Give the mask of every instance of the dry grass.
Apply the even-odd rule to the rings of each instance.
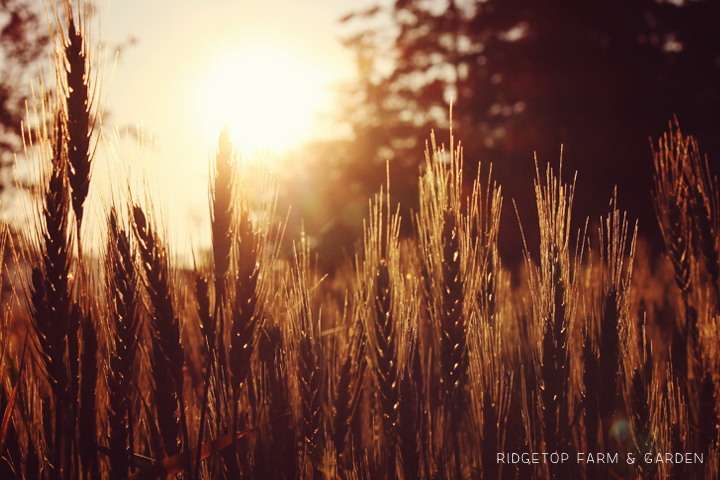
[[[720,380],[719,205],[717,185],[695,142],[673,126],[655,151],[655,201],[668,261],[651,261],[614,198],[596,236],[571,224],[574,186],[548,168],[535,185],[541,244],[526,246],[522,280],[514,285],[498,254],[498,232],[503,198],[492,178],[463,181],[462,149],[451,138],[449,151],[431,141],[420,184],[420,209],[413,219],[398,216],[385,186],[371,203],[363,241],[354,265],[345,265],[334,278],[319,278],[303,237],[290,261],[278,254],[283,230],[275,221],[272,201],[258,207],[248,193],[249,178],[226,130],[219,135],[211,186],[212,249],[205,262],[186,269],[175,264],[152,202],[135,198],[103,205],[105,246],[97,257],[84,254],[80,240],[92,164],[95,89],[83,21],[67,20],[57,36],[60,95],[52,105],[44,98],[37,110],[38,126],[25,134],[41,173],[34,228],[1,237],[7,274],[17,274],[13,296],[4,306],[0,336],[3,387],[0,391],[0,475],[3,479],[172,478],[512,479],[519,478],[718,478],[718,389]],[[644,454],[687,452],[703,455],[703,464],[644,463]],[[566,463],[510,463],[511,453],[568,453]],[[588,462],[589,453],[619,454],[618,464]],[[400,239],[402,221],[413,221],[414,235]]]

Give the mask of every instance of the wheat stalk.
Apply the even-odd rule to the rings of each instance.
[[[111,322],[109,326],[114,348],[111,352],[108,364],[107,378],[109,402],[108,420],[109,432],[110,470],[112,478],[123,478],[130,472],[134,471],[133,455],[134,423],[131,405],[131,385],[138,346],[139,313],[138,308],[139,299],[137,294],[138,282],[135,266],[135,254],[125,229],[119,226],[117,216],[113,208],[109,218],[106,269],[109,273],[107,290],[109,299]]]
[[[233,209],[232,200],[233,179],[232,158],[232,145],[230,141],[229,131],[226,126],[220,134],[211,185],[211,218],[215,283],[215,295],[214,320],[206,325],[208,337],[217,337],[217,343],[209,345],[210,353],[207,361],[219,363],[217,374],[221,382],[218,386],[225,382],[228,374],[226,364],[227,352],[225,338],[225,332],[226,310],[228,303],[226,292],[227,276],[230,263],[231,246],[233,241],[232,222]],[[219,416],[222,410],[220,404],[216,402],[216,412]],[[208,364],[208,375],[213,367]],[[218,402],[222,395],[218,395]],[[217,356],[214,354],[217,347]]]
[[[286,286],[287,310],[290,322],[287,326],[288,339],[293,346],[291,370],[295,376],[293,396],[296,407],[295,420],[297,427],[297,442],[301,476],[309,466],[314,478],[320,478],[323,449],[321,432],[323,420],[322,410],[323,402],[322,392],[325,381],[322,368],[322,347],[319,341],[320,329],[320,319],[314,317],[311,305],[310,290],[307,284],[309,272],[309,253],[306,242],[303,236],[300,248],[295,254],[295,265],[291,274],[291,286]]]
[[[685,307],[685,324],[675,329],[672,342],[672,354],[673,370],[680,383],[681,393],[686,395],[687,391],[686,379],[692,366],[688,361],[689,342],[696,312],[690,303],[691,286],[692,241],[691,236],[692,230],[691,217],[688,211],[687,179],[684,174],[687,154],[687,143],[678,131],[677,133],[665,134],[659,142],[658,150],[653,149],[655,169],[655,182],[654,201],[656,212],[668,255],[674,269],[676,283],[682,294]]]
[[[93,56],[86,25],[92,15],[92,5],[85,2],[78,2],[76,14],[70,0],[62,0],[67,26],[66,35],[60,34],[56,42],[63,44],[56,51],[56,68],[59,88],[64,98],[63,108],[67,129],[68,178],[72,194],[72,205],[76,220],[76,234],[80,243],[80,229],[84,214],[84,205],[88,195],[93,158],[97,144],[91,144],[91,139],[99,123],[97,100],[99,91],[97,78],[92,78]],[[55,21],[57,25],[61,24],[57,11],[55,11]]]
[[[154,331],[152,357],[153,375],[155,383],[154,395],[156,403],[158,425],[162,435],[166,455],[172,457],[181,451],[178,441],[181,431],[186,454],[190,455],[189,441],[183,388],[185,359],[180,338],[180,326],[171,295],[172,289],[166,249],[149,221],[140,207],[133,206],[134,227],[144,274],[145,286],[149,297],[151,310],[151,323]],[[179,422],[175,416],[180,409]],[[192,459],[187,458],[188,466]]]
[[[536,162],[535,194],[540,226],[540,266],[536,268],[525,246],[525,263],[529,275],[528,284],[531,293],[533,314],[536,324],[536,337],[541,347],[535,360],[539,367],[540,400],[537,417],[542,425],[543,448],[547,452],[566,451],[573,455],[571,442],[570,421],[572,414],[569,401],[574,388],[571,382],[570,343],[578,291],[577,284],[577,270],[582,254],[581,248],[576,253],[573,276],[569,244],[571,215],[574,185],[563,184],[548,165],[544,185]],[[547,464],[549,475],[569,475],[568,465]]]
[[[678,143],[686,142],[686,165],[682,172],[687,184],[688,210],[691,215],[694,236],[692,236],[698,251],[702,253],[711,284],[715,294],[716,312],[720,310],[720,258],[718,238],[720,234],[720,194],[718,189],[717,178],[711,175],[707,159],[703,162],[696,139],[689,137],[683,140],[678,126],[676,134]]]
[[[364,262],[358,267],[361,310],[368,339],[368,356],[372,369],[386,446],[387,464],[386,475],[390,478],[397,478],[397,465],[399,413],[402,408],[400,394],[401,373],[405,370],[407,355],[406,337],[413,331],[417,313],[414,302],[406,293],[400,267],[400,256],[399,239],[400,219],[399,212],[391,215],[389,193],[385,199],[382,190],[370,205],[370,221],[365,230]]]
[[[196,286],[201,326],[207,350],[205,372],[204,392],[202,397],[198,443],[202,443],[210,388],[210,381],[214,371],[218,380],[215,384],[216,389],[215,413],[219,422],[221,417],[224,382],[226,377],[225,365],[226,353],[225,330],[225,315],[227,304],[226,286],[233,236],[232,229],[232,190],[233,186],[232,151],[228,128],[226,126],[220,134],[211,185],[211,220],[213,247],[215,298],[215,308],[211,311],[207,282],[199,277],[196,278]],[[200,463],[198,450],[198,458],[196,458],[196,476],[199,476]]]
[[[466,390],[468,367],[467,339],[468,317],[465,311],[466,278],[472,256],[466,218],[462,213],[461,197],[462,181],[462,153],[460,147],[455,149],[452,136],[449,153],[437,146],[433,135],[431,148],[426,149],[426,171],[420,183],[420,210],[417,222],[419,229],[418,236],[426,282],[425,292],[430,316],[436,335],[447,418],[445,435],[449,443],[453,445],[454,473],[459,479],[462,475],[459,431],[466,404]]]
[[[361,396],[364,377],[367,364],[365,354],[366,342],[365,338],[364,325],[359,314],[355,314],[351,325],[347,331],[347,338],[345,342],[345,348],[341,356],[341,365],[337,377],[337,382],[334,386],[332,421],[332,434],[331,438],[335,449],[336,461],[338,468],[348,469],[350,463],[346,461],[345,453],[347,440],[353,420],[358,414],[358,404]]]
[[[58,479],[63,465],[62,455],[66,447],[66,427],[62,410],[69,407],[69,382],[66,372],[64,359],[71,322],[70,313],[72,293],[69,278],[72,244],[69,235],[70,195],[66,173],[67,155],[64,139],[65,126],[60,113],[56,113],[53,137],[49,139],[44,123],[36,133],[36,140],[52,144],[50,177],[43,189],[42,217],[38,230],[39,261],[32,269],[31,283],[27,292],[33,323],[38,339],[39,353],[47,369],[48,380],[55,399],[54,437],[49,441],[52,465],[51,479]],[[32,147],[31,131],[28,135],[28,142]]]

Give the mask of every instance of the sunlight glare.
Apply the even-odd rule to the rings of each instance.
[[[280,153],[308,138],[312,130],[314,112],[323,107],[325,99],[324,80],[321,70],[287,50],[266,44],[250,44],[219,55],[206,79],[202,82],[198,97],[199,107],[206,132],[214,135],[227,123],[233,139],[242,150],[265,150]]]

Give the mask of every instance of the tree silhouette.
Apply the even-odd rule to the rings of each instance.
[[[397,0],[389,9],[377,8],[350,14],[341,20],[362,29],[345,43],[355,51],[361,79],[347,94],[347,110],[356,138],[351,160],[347,159],[348,175],[370,182],[369,191],[377,187],[377,165],[389,158],[392,172],[415,172],[422,157],[422,145],[431,128],[446,130],[448,108],[452,99],[454,132],[464,146],[467,179],[473,178],[479,161],[493,163],[493,175],[503,186],[503,194],[516,200],[522,218],[525,204],[532,202],[533,152],[537,152],[540,163],[557,162],[563,144],[565,176],[577,170],[581,186],[575,202],[581,216],[598,217],[617,184],[621,201],[633,215],[653,220],[650,198],[652,164],[648,138],[660,136],[675,114],[683,128],[694,133],[714,164],[720,151],[720,58],[720,4],[707,0],[682,1],[620,0],[577,2],[557,0],[505,0],[432,2],[417,0]],[[519,252],[514,216],[505,211],[503,229],[511,248]]]
[[[28,75],[36,70],[39,59],[49,46],[50,38],[44,18],[38,11],[39,3],[31,0],[0,0],[0,74],[0,165],[3,170],[14,163],[14,153],[21,149],[21,124],[25,114],[25,104],[30,92]],[[0,193],[7,186],[4,177],[0,177]]]

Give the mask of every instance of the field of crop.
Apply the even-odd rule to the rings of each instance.
[[[428,479],[693,479],[718,478],[718,392],[720,388],[720,201],[718,186],[692,137],[683,136],[676,124],[655,145],[654,200],[666,250],[664,258],[652,259],[614,199],[596,231],[570,228],[575,184],[562,178],[566,173],[538,167],[535,189],[540,245],[526,244],[522,277],[513,282],[497,251],[502,192],[485,167],[477,179],[463,179],[462,150],[451,137],[447,149],[431,140],[419,184],[420,208],[414,218],[400,218],[385,186],[370,202],[361,251],[331,278],[317,273],[305,238],[296,238],[293,259],[280,258],[283,225],[277,223],[272,201],[259,208],[246,187],[257,184],[240,162],[226,130],[218,135],[211,179],[212,252],[190,268],[175,264],[151,196],[104,204],[103,247],[97,255],[81,242],[99,120],[88,42],[71,14],[57,43],[57,95],[43,99],[36,112],[36,126],[25,133],[28,155],[42,174],[32,227],[2,230],[4,281],[10,284],[0,325],[0,416],[0,478],[45,479],[253,478]],[[411,238],[400,237],[400,222],[414,225]]]

